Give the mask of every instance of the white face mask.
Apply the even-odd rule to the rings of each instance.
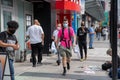
[[[66,23],[63,24],[64,27],[68,27],[68,24]]]
[[[57,27],[57,30],[60,30],[61,28],[62,27]]]

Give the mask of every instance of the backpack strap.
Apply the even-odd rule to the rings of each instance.
[[[60,42],[63,40],[64,36],[64,28],[62,28],[62,34],[60,38]]]
[[[68,46],[70,49],[70,43],[71,39],[70,28],[69,26],[68,29],[68,33],[69,35]]]

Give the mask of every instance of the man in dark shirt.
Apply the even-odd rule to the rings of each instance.
[[[81,27],[79,29],[78,27],[77,34],[77,39],[80,51],[81,58],[80,61],[81,61],[85,60],[83,58],[83,50],[84,48],[85,58],[86,61],[87,57],[87,40],[86,42],[88,30],[85,26],[84,23],[81,23]]]
[[[14,77],[14,68],[13,63],[15,55],[15,50],[18,50],[19,49],[19,45],[15,35],[14,34],[18,28],[18,23],[15,21],[10,21],[7,23],[7,27],[8,25],[7,31],[4,31],[0,33],[0,52],[7,52],[9,57],[10,72],[11,76],[11,80],[15,80]]]

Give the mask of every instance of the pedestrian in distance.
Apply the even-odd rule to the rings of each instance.
[[[42,54],[41,49],[42,51],[42,47],[44,44],[44,33],[42,27],[41,27],[39,22],[36,18],[34,21],[34,25],[30,26],[27,31],[27,35],[26,33],[27,37],[31,38],[30,39],[30,41],[32,53],[32,61],[33,67],[36,67],[36,63],[41,64],[42,64]],[[38,63],[36,60],[36,51],[37,53],[38,59]]]
[[[9,64],[11,77],[11,80],[15,80],[14,73],[14,65],[13,65],[15,57],[15,50],[18,50],[20,46],[19,46],[16,36],[14,34],[18,28],[19,26],[17,22],[15,21],[11,21],[7,22],[7,27],[8,25],[7,31],[4,31],[0,33],[0,52],[4,52],[8,53],[9,58],[8,56],[9,60]]]
[[[97,34],[96,32],[97,38],[99,41],[101,38],[101,34],[102,30],[100,26],[96,29]]]
[[[94,49],[93,46],[94,39],[95,31],[93,27],[94,25],[93,24],[88,28],[89,32],[89,49]]]
[[[102,31],[103,39],[104,40],[106,40],[107,36],[107,32],[108,32],[106,27],[103,27]]]
[[[80,51],[81,58],[80,60],[82,63],[82,61],[87,59],[87,36],[88,30],[85,26],[84,23],[81,23],[81,27],[78,28],[77,33],[77,40]],[[85,56],[84,60],[83,58],[83,51],[84,49]]]
[[[61,74],[65,76],[67,71],[66,68],[69,70],[70,70],[70,63],[72,54],[71,51],[72,46],[75,45],[76,42],[75,41],[76,41],[75,36],[75,32],[74,34],[73,28],[68,26],[68,20],[66,19],[64,19],[63,23],[63,27],[62,28],[59,32],[58,35],[57,44],[57,48],[58,48],[62,58],[63,70],[63,74]],[[72,37],[74,39],[73,42],[74,40],[73,45],[72,42]],[[60,46],[58,46],[58,44],[60,41]]]

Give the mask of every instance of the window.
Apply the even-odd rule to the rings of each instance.
[[[13,7],[13,0],[2,0],[2,4],[6,6],[9,6]]]
[[[11,20],[12,20],[12,12],[7,11],[3,11],[3,18],[4,26],[3,24],[5,31],[7,28],[7,22]]]
[[[32,25],[32,16],[27,14],[26,17],[26,31],[28,27]]]

